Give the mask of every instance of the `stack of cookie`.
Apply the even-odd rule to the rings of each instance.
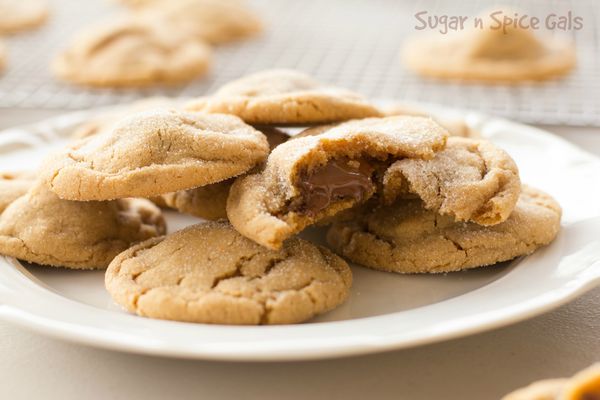
[[[140,111],[85,131],[71,145],[45,159],[39,178],[25,176],[1,182],[0,191],[13,193],[0,217],[0,253],[42,264],[78,268],[107,268],[105,285],[116,302],[141,316],[206,323],[247,324],[298,323],[340,305],[348,296],[353,274],[344,258],[370,268],[403,273],[447,272],[493,264],[529,253],[553,240],[560,226],[560,207],[551,197],[536,189],[521,186],[517,166],[507,153],[481,138],[451,136],[440,124],[424,116],[389,115],[353,92],[324,85],[297,71],[273,70],[251,75],[225,85],[212,96],[197,99],[180,108],[170,107]],[[160,210],[145,199],[211,220],[164,236],[165,226]],[[306,226],[328,226],[328,249],[296,237]]]

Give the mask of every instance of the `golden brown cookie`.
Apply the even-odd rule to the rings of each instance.
[[[48,16],[48,6],[45,0],[0,0],[0,35],[5,34],[10,34],[21,31],[35,28],[44,23]]]
[[[42,168],[49,186],[61,198],[71,200],[107,200],[126,197],[150,197],[174,191],[215,183],[241,174],[262,163],[268,154],[268,144],[264,135],[233,115],[190,113],[164,109],[138,113],[120,121],[112,131],[79,140],[48,158]]]
[[[78,84],[105,87],[144,86],[162,84],[178,84],[202,76],[206,73],[211,62],[211,48],[200,41],[161,24],[150,24],[139,19],[127,18],[93,26],[78,35],[68,48],[55,59],[52,65],[53,72],[61,79]]]
[[[445,150],[438,152],[432,160],[404,159],[395,162],[386,170],[383,180],[383,201],[389,205],[399,198],[416,195],[422,200],[426,208],[441,214],[451,216],[458,221],[472,221],[482,225],[492,225],[505,221],[509,216],[518,200],[521,186],[517,166],[508,154],[488,141],[456,137],[449,137]]]
[[[549,244],[556,236],[560,228],[561,208],[555,200],[541,191],[524,186],[518,203],[510,216],[504,223],[486,227],[472,222],[456,222],[453,218],[440,215],[425,208],[420,200],[402,200],[392,205],[357,214],[354,219],[335,222],[328,232],[327,240],[334,251],[352,261],[374,269],[402,273],[435,273],[456,271],[493,264],[531,253],[540,247]]]
[[[416,116],[426,116],[430,117],[443,127],[449,131],[450,135],[455,136],[473,138],[480,138],[480,134],[470,126],[462,117],[450,115],[443,115],[429,110],[425,107],[412,104],[397,103],[393,103],[379,107],[382,113],[387,116],[405,115]]]
[[[274,149],[267,161],[264,171],[237,179],[230,192],[227,205],[227,214],[234,227],[242,234],[267,247],[275,249],[279,248],[284,240],[308,226],[367,200],[376,192],[377,176],[394,161],[401,158],[432,158],[436,152],[444,147],[448,133],[430,119],[416,117],[391,117],[357,120],[338,125],[317,136],[309,136],[288,141]]]
[[[0,72],[1,72],[6,68],[7,60],[7,53],[5,45],[3,41],[1,39],[0,42]]]
[[[115,301],[131,312],[147,317],[182,321],[221,324],[285,324],[302,322],[338,306],[347,298],[352,280],[351,271],[347,264],[328,250],[297,238],[291,240],[279,251],[268,250],[242,236],[226,223],[206,223],[193,226],[162,238],[152,239],[135,246],[116,257],[106,272],[105,286]]]
[[[35,173],[31,172],[0,172],[0,214],[14,201],[25,194],[31,187],[35,179]]]
[[[532,30],[510,27],[505,32],[501,29],[491,29],[495,24],[488,15],[484,17],[484,29],[471,29],[452,34],[444,35],[437,33],[427,36],[418,36],[408,40],[405,44],[402,54],[404,63],[408,68],[421,75],[439,78],[512,83],[527,80],[542,80],[564,75],[575,67],[575,52],[572,45],[555,37],[543,36],[536,37]]]
[[[248,8],[242,0],[178,0],[176,1],[156,1],[141,9],[139,17],[147,19],[154,24],[166,24],[200,40],[215,44],[221,44],[254,36],[263,30],[262,24],[258,16]]]
[[[600,398],[600,362],[581,371],[571,378],[561,379],[548,379],[535,382],[526,387],[517,390],[503,397],[502,400],[594,400]]]
[[[186,108],[194,111],[217,112],[237,115],[246,122],[252,124],[298,125],[335,122],[381,115],[380,111],[357,94],[344,89],[323,85],[304,73],[292,70],[267,70],[240,78],[223,86],[212,96],[199,98],[190,102]]]
[[[77,202],[62,200],[48,190],[44,182],[36,182],[28,193],[11,203],[0,216],[0,254],[14,257],[27,261],[45,265],[82,269],[105,268],[115,256],[133,244],[165,233],[165,222],[159,209],[150,202],[143,199],[124,199],[108,202]]]

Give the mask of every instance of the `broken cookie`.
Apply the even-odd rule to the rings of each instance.
[[[227,203],[227,214],[232,224],[240,233],[269,248],[278,249],[283,241],[306,227],[343,210],[365,202],[374,194],[377,188],[377,177],[392,163],[401,158],[431,158],[444,147],[448,135],[446,131],[429,119],[417,117],[391,117],[358,120],[340,124],[317,136],[309,136],[291,140],[275,148],[269,157],[263,171],[237,179],[232,188]]]

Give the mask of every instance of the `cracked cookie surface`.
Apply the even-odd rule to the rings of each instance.
[[[401,200],[390,206],[384,206],[374,210],[355,214],[353,219],[334,223],[328,232],[327,241],[336,252],[354,262],[375,269],[403,273],[434,273],[456,271],[493,264],[531,253],[538,248],[548,244],[555,238],[560,228],[561,208],[553,198],[539,190],[524,186],[516,206],[508,219],[498,225],[484,226],[470,222],[457,222],[451,217],[440,215],[425,208],[420,200]]]
[[[35,28],[42,24],[48,18],[48,6],[45,0],[0,0],[0,34],[10,34],[24,30]]]
[[[106,200],[128,197],[150,197],[180,190],[216,183],[244,173],[263,161],[268,155],[268,143],[263,134],[242,122],[239,118],[229,115],[179,112],[174,110],[154,110],[136,114],[124,119],[110,131],[77,141],[46,159],[43,166],[44,178],[51,189],[63,199],[84,201],[89,200]]]
[[[35,180],[35,173],[31,172],[0,172],[0,214],[14,201],[25,194],[32,187]]]
[[[37,181],[26,194],[10,204],[0,216],[0,254],[11,256],[19,259],[44,265],[82,269],[106,268],[114,257],[134,243],[164,234],[166,227],[161,211],[149,201],[144,199],[123,199],[107,202],[77,202],[62,200],[48,190],[44,183]]]
[[[142,8],[138,15],[139,17],[150,20],[153,24],[166,24],[171,26],[201,40],[216,44],[225,43],[253,36],[262,31],[262,24],[258,16],[241,1],[205,0],[179,0],[175,1],[157,1]]]
[[[426,208],[441,214],[451,216],[458,221],[472,221],[482,225],[492,225],[502,222],[508,218],[518,200],[521,186],[517,166],[508,154],[488,141],[454,137],[450,137],[444,150],[437,153],[431,160],[405,159],[397,161],[386,170],[383,180],[383,201],[390,205],[397,199],[409,195],[416,195],[423,201]]]
[[[358,120],[336,125],[320,135],[297,138],[280,145],[271,152],[263,171],[236,179],[231,189],[227,204],[227,214],[234,227],[242,234],[269,248],[278,249],[284,240],[308,226],[368,200],[376,192],[378,175],[394,161],[401,158],[430,158],[446,144],[447,132],[429,118],[413,117],[390,117]]]
[[[280,251],[268,250],[245,238],[224,222],[212,222],[192,226],[164,237],[152,239],[134,246],[116,257],[107,270],[105,281],[107,289],[115,301],[131,312],[147,317],[191,322],[222,324],[285,324],[302,322],[338,306],[347,298],[352,279],[351,271],[346,262],[328,250],[297,238],[290,239]]]
[[[371,117],[381,116],[381,112],[359,95],[344,89],[325,86],[304,73],[291,70],[267,70],[240,78],[223,86],[211,96],[199,98],[190,102],[185,108],[195,111],[218,112],[237,115],[249,124],[280,124],[284,125],[324,123]]]
[[[57,56],[52,65],[53,72],[61,79],[79,84],[105,87],[146,86],[160,84],[175,84],[191,80],[206,73],[211,62],[211,48],[198,40],[179,33],[175,30],[159,24],[153,25],[138,19],[127,18],[94,26],[79,34],[67,49]]]

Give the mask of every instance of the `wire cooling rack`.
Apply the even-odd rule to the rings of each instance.
[[[427,10],[430,14],[475,15],[495,4],[484,0],[445,1],[343,0],[255,0],[249,2],[263,17],[268,30],[261,37],[217,48],[215,62],[209,76],[181,87],[136,90],[86,89],[59,82],[50,74],[49,65],[53,57],[83,27],[102,18],[108,19],[127,11],[115,2],[108,0],[55,0],[51,2],[51,16],[47,24],[39,30],[6,38],[9,51],[8,69],[0,76],[0,119],[3,108],[79,109],[131,101],[148,95],[196,96],[210,93],[226,81],[257,70],[276,67],[296,68],[311,73],[320,80],[352,89],[372,98],[387,98],[433,102],[457,107],[474,109],[531,123],[600,126],[599,18],[596,0],[538,0],[502,1],[503,5],[513,5],[534,15],[543,17],[550,13],[561,15],[571,12],[584,18],[584,28],[576,32],[561,32],[571,36],[577,44],[578,69],[567,78],[542,84],[526,84],[513,87],[452,83],[420,78],[405,70],[399,61],[399,50],[404,39],[415,32],[415,12]]]

